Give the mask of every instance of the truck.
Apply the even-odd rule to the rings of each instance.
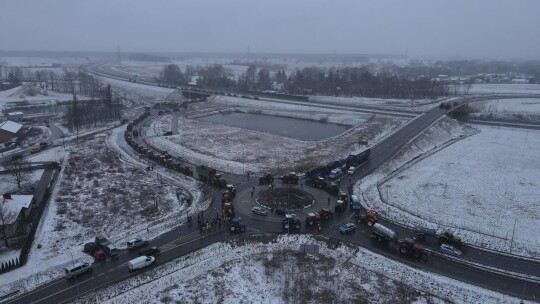
[[[212,168],[202,165],[200,166],[196,166],[196,171],[199,177],[199,180],[205,182],[209,182],[209,183],[218,187],[224,187],[228,184],[227,183],[222,177],[220,173],[219,175],[216,170]]]
[[[230,221],[229,226],[229,228],[231,232],[245,232],[246,228],[245,224],[242,222],[240,218],[234,218]]]
[[[380,242],[386,241],[390,241],[393,242],[397,241],[398,235],[398,233],[389,228],[378,223],[375,223],[372,227],[372,237],[373,237]]]
[[[284,176],[280,178],[284,184],[298,184],[299,179],[296,173],[292,172],[285,175]]]
[[[349,168],[351,166],[355,166],[355,167],[364,162],[368,160],[370,155],[370,149],[366,149],[366,150],[362,152],[357,154],[353,154],[349,155],[346,159],[346,164]]]
[[[196,171],[199,177],[199,180],[204,182],[209,181],[211,177],[215,175],[217,173],[215,169],[208,167],[204,165],[200,165],[202,166],[196,166]]]

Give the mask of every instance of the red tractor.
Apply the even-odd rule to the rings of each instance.
[[[321,219],[323,219],[327,220],[334,217],[334,212],[332,210],[328,209],[322,209],[317,213],[319,214]]]
[[[370,210],[363,212],[359,213],[357,220],[361,223],[367,223],[368,226],[371,227],[376,223],[378,222],[378,217],[376,211],[372,210]]]
[[[274,179],[273,175],[269,173],[265,173],[263,176],[259,177],[259,184],[272,184],[274,180]]]
[[[400,253],[406,255],[413,256],[416,258],[421,258],[425,253],[423,246],[420,245],[415,243],[413,239],[409,238],[406,238],[402,240],[398,240],[399,250]]]

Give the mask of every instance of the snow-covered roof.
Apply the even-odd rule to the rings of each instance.
[[[9,120],[2,123],[0,123],[0,129],[14,134],[18,132],[22,127],[22,125],[18,123],[11,121],[10,122]]]
[[[11,199],[2,199],[1,206],[1,212],[3,212],[4,220],[6,225],[13,224],[16,220],[23,207],[24,208],[28,208],[32,201],[34,195],[11,195]]]

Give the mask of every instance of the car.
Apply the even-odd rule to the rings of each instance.
[[[40,145],[41,149],[44,149],[48,147],[48,143],[46,142],[42,142],[38,145]]]
[[[136,239],[132,239],[127,242],[127,248],[130,249],[134,249],[139,247],[143,247],[148,245],[148,241],[144,241],[143,239],[139,238],[134,238]]]
[[[83,250],[86,253],[92,254],[96,251],[100,249],[100,247],[97,243],[93,242],[89,242],[85,244]]]
[[[341,173],[342,175],[342,169],[340,168],[336,168],[332,170],[328,176],[329,179],[333,179],[337,178]]]
[[[33,146],[30,150],[30,151],[32,154],[37,153],[39,153],[41,151],[41,147],[39,146],[35,146],[34,148]]]
[[[168,131],[164,133],[163,136],[169,136],[173,135],[172,131]]]
[[[92,266],[88,263],[77,263],[70,267],[68,267],[64,268],[65,275],[67,279],[70,279],[77,276],[87,272],[92,272],[93,270]]]
[[[149,266],[155,262],[155,257],[151,256],[144,256],[144,255],[136,258],[128,262],[128,267],[130,272],[139,269]]]
[[[160,250],[159,247],[153,246],[140,251],[138,253],[139,256],[155,256],[160,254]]]
[[[112,257],[117,257],[119,254],[119,250],[112,244],[108,244],[104,246],[104,252],[108,255]]]
[[[268,209],[260,207],[253,207],[252,210],[253,213],[257,215],[267,216],[268,214]]]
[[[289,210],[285,208],[276,208],[275,211],[276,215],[280,215],[285,216],[288,212],[289,214]]]
[[[356,229],[356,225],[353,223],[347,223],[341,226],[340,225],[339,232],[342,234],[351,233],[349,232],[354,232]]]
[[[440,250],[443,252],[451,255],[460,256],[462,255],[462,252],[458,249],[452,246],[452,245],[447,244],[443,244],[440,246]]]
[[[356,169],[354,166],[353,166],[349,167],[349,168],[347,172],[349,175],[353,175]]]

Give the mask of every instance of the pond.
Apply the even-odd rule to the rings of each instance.
[[[277,135],[298,139],[312,141],[319,140],[335,136],[344,132],[351,127],[348,126],[332,123],[314,121],[303,119],[275,116],[259,114],[232,112],[225,112],[214,114],[198,118],[197,119],[201,121],[231,126],[258,131],[270,133]]]

